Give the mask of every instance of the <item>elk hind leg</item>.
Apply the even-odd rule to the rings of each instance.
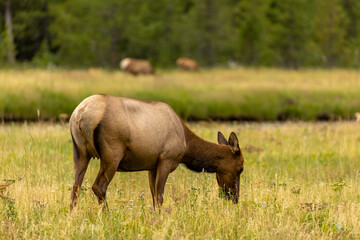
[[[124,147],[120,144],[115,147],[113,143],[112,147],[107,149],[104,147],[100,157],[101,161],[100,169],[96,179],[92,187],[93,192],[97,197],[100,205],[104,203],[106,208],[107,206],[105,201],[106,195],[106,191],[109,184],[113,178],[116,172],[120,162],[124,155]],[[112,149],[118,149],[115,151]]]
[[[83,179],[87,169],[90,158],[87,156],[86,152],[80,151],[73,138],[72,140],[73,142],[73,155],[75,170],[75,181],[71,195],[71,197],[70,210],[71,210],[76,206],[79,193]]]

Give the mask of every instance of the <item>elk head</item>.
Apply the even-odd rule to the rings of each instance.
[[[237,203],[239,198],[240,178],[240,174],[242,173],[244,160],[242,153],[240,149],[237,136],[234,132],[231,133],[228,142],[222,133],[218,131],[218,143],[229,146],[221,162],[219,163],[218,170],[216,174],[217,181],[220,187],[226,198],[233,201],[233,203]]]

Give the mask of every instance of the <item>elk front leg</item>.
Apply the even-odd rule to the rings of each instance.
[[[168,176],[171,171],[171,164],[169,164],[169,161],[161,161],[156,171],[155,190],[155,205],[160,209],[163,203],[163,197],[165,184]]]
[[[149,178],[149,183],[152,196],[153,201],[153,205],[154,209],[156,207],[155,198],[155,190],[156,174],[157,170],[152,170],[151,172],[150,170],[148,174]]]

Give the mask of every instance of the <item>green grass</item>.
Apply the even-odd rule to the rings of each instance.
[[[271,69],[246,69],[240,68],[235,70],[223,69],[210,69],[195,73],[190,73],[175,71],[161,71],[155,76],[144,76],[134,77],[118,71],[111,72],[101,69],[77,70],[62,70],[48,71],[32,69],[22,70],[0,70],[0,118],[6,120],[19,120],[56,119],[61,112],[70,115],[75,107],[86,97],[93,94],[101,93],[147,100],[156,100],[163,101],[171,105],[180,116],[186,119],[244,119],[261,121],[286,120],[298,119],[302,120],[331,119],[350,119],[354,117],[354,113],[360,111],[360,99],[357,95],[360,91],[359,72],[351,70],[311,70],[291,71]]]
[[[217,130],[221,130],[227,137],[233,131],[237,132],[245,159],[245,170],[241,176],[240,203],[236,205],[218,198],[218,188],[214,174],[194,173],[181,166],[170,175],[165,188],[164,204],[161,213],[153,210],[146,172],[124,173],[117,173],[110,185],[107,193],[110,212],[102,211],[91,189],[99,168],[99,160],[92,160],[89,166],[79,199],[79,204],[72,214],[69,214],[70,190],[74,180],[71,140],[67,126],[40,123],[26,124],[10,124],[0,125],[0,187],[3,179],[12,179],[16,181],[5,190],[0,190],[0,194],[9,198],[0,198],[0,239],[7,239],[347,239],[360,239],[360,160],[360,125],[354,122],[261,124],[213,123],[190,123],[195,133],[208,140],[215,141]]]

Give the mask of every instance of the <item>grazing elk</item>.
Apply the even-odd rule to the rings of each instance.
[[[146,60],[135,59],[129,58],[125,58],[119,64],[121,69],[126,72],[130,73],[134,75],[143,74],[153,74],[155,73],[153,68],[150,62]]]
[[[356,122],[360,123],[360,113],[356,112],[355,115]]]
[[[231,133],[228,142],[222,133],[218,132],[218,144],[207,142],[193,133],[182,121],[170,106],[161,102],[148,102],[105,95],[93,95],[82,101],[73,112],[70,119],[70,129],[73,145],[73,154],[75,169],[75,180],[71,197],[70,210],[76,205],[78,195],[90,158],[99,158],[101,162],[99,173],[92,187],[93,191],[97,197],[99,204],[104,203],[107,188],[116,171],[148,171],[150,189],[152,194],[154,207],[160,207],[163,202],[164,187],[168,176],[181,162],[188,168],[197,172],[205,171],[216,174],[217,182],[227,198],[233,200],[234,204],[238,202],[239,192],[240,175],[243,170],[243,164],[244,160],[235,133]]]
[[[195,71],[199,70],[198,64],[195,60],[188,58],[178,58],[176,62],[177,66],[181,69],[189,71]]]

